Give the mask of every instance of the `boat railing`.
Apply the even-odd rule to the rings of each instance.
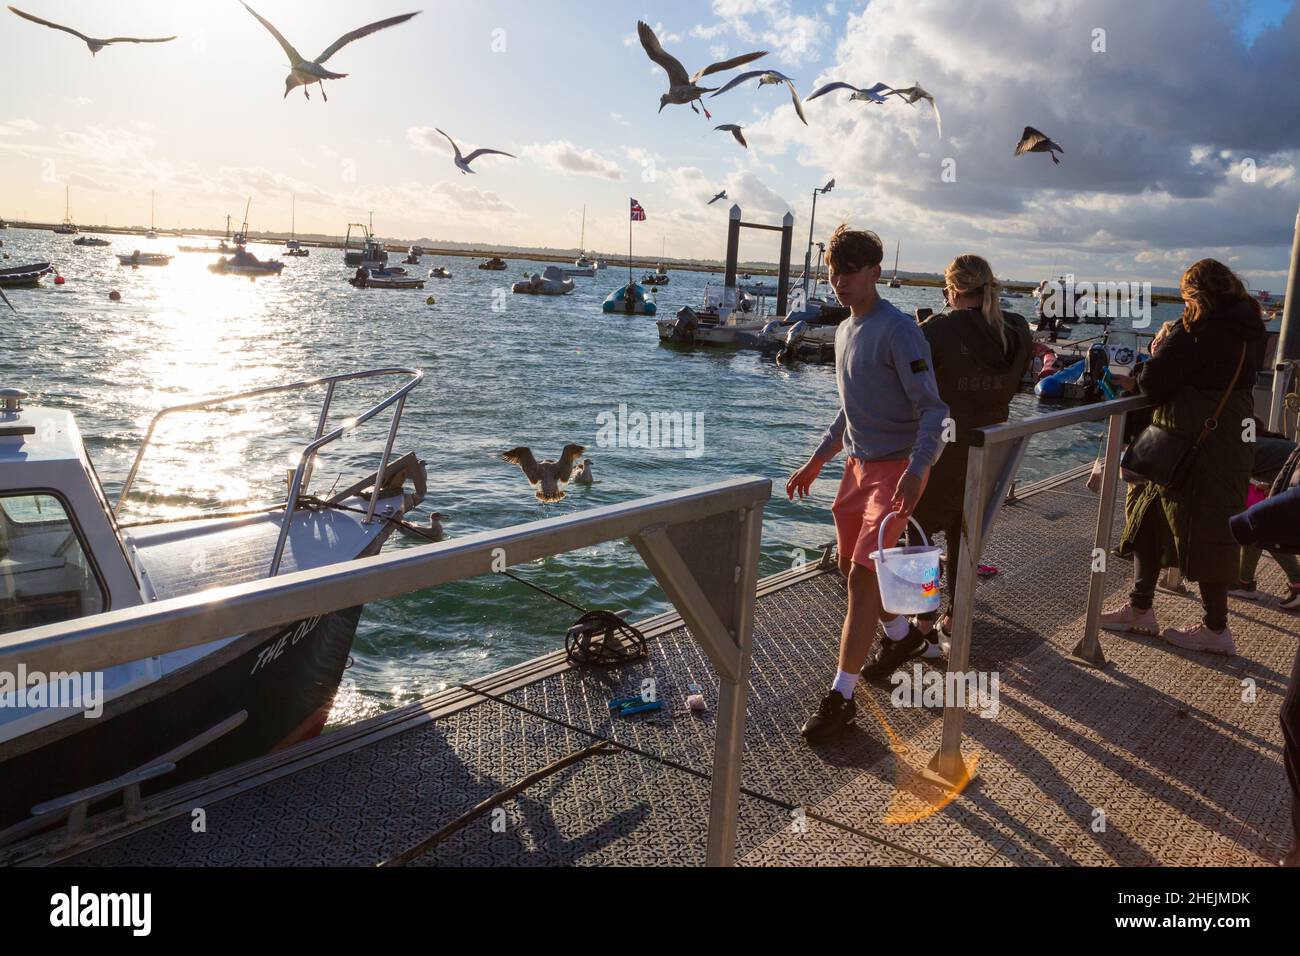
[[[967,468],[960,554],[951,596],[953,612],[948,674],[965,674],[969,663],[976,580],[983,546],[1004,503],[1014,500],[1014,482],[1031,437],[1096,421],[1107,420],[1102,479],[1090,566],[1089,591],[1083,634],[1069,658],[1077,664],[1104,668],[1106,661],[1099,642],[1099,626],[1120,470],[1122,440],[1127,414],[1153,407],[1155,403],[1141,395],[1037,415],[1021,420],[972,430]],[[961,789],[971,777],[960,749],[966,706],[950,700],[945,708],[940,749],[930,763],[933,778],[943,786]]]
[[[212,397],[163,409],[155,415],[147,430],[113,509],[113,518],[119,517],[136,478],[144,456],[162,419],[177,413],[210,409],[235,402],[271,395],[300,391],[324,386],[326,390],[319,414],[314,439],[300,452],[286,497],[285,514],[269,571],[271,577],[278,573],[293,514],[297,507],[301,490],[309,484],[317,452],[364,424],[390,407],[395,407],[365,518],[366,525],[372,522],[404,407],[406,396],[423,378],[423,371],[401,367],[387,367],[316,378],[282,385],[264,387],[234,394]],[[398,374],[409,378],[402,385],[358,415],[345,421],[326,435],[325,429],[337,386],[342,383]]]
[[[20,662],[31,672],[70,671],[91,672],[247,633],[485,575],[613,541],[629,540],[681,617],[690,637],[699,644],[718,679],[713,765],[709,778],[711,789],[706,861],[711,865],[730,865],[735,854],[746,708],[764,506],[771,494],[771,480],[757,477],[739,477],[708,485],[606,506],[344,562],[0,635],[0,672],[15,672]]]

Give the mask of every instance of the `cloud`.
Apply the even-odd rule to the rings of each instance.
[[[592,176],[613,181],[622,181],[623,174],[620,166],[593,150],[581,148],[566,140],[556,140],[547,143],[531,144],[523,148],[520,156],[530,159],[543,169],[562,174]]]
[[[760,45],[785,65],[797,66],[820,60],[822,45],[830,39],[831,28],[819,14],[796,13],[791,0],[713,0],[712,11],[721,21],[710,25],[697,24],[690,32],[692,36],[712,40],[729,32],[748,46]]]
[[[32,120],[23,118],[0,122],[0,136],[21,136],[29,134],[38,130],[41,128],[39,124]]]
[[[662,45],[666,50],[669,44],[681,43],[682,38],[680,34],[666,32],[663,22],[656,22],[650,26]],[[640,46],[640,40],[638,31],[633,31],[632,33],[624,35],[622,39],[625,46]]]

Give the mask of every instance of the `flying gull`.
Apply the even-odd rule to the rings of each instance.
[[[914,105],[919,100],[923,99],[929,102],[934,112],[939,137],[942,139],[941,117],[933,96],[917,84],[910,88],[891,89],[889,95],[897,95],[903,98],[909,104]]]
[[[561,486],[572,480],[575,460],[585,452],[585,446],[574,444],[566,444],[558,462],[550,460],[537,461],[528,447],[518,447],[504,453],[501,457],[506,461],[518,465],[530,483],[537,489],[535,497],[544,502],[561,501],[566,495]]]
[[[304,96],[310,98],[306,87],[312,84],[320,84],[323,99],[327,102],[328,98],[324,91],[323,80],[343,78],[349,74],[331,72],[321,65],[349,43],[387,28],[404,22],[414,17],[416,13],[405,14],[372,23],[344,35],[334,42],[315,61],[308,61],[295,49],[273,25],[241,0],[246,9],[275,37],[289,58],[291,71],[285,81],[285,98],[295,87],[304,86]]]
[[[885,102],[885,97],[880,95],[883,91],[887,94],[895,91],[883,83],[877,83],[869,88],[859,88],[847,82],[838,81],[826,84],[807,97],[805,102],[809,102],[828,93],[843,89],[854,90],[849,101],[865,101],[880,104]]]
[[[43,19],[22,11],[11,5],[7,8],[15,14],[25,19],[38,24],[73,35],[86,43],[93,56],[109,45],[117,43],[160,43],[175,40],[176,36],[153,38],[115,37],[102,39],[89,37],[72,28],[49,21]]]
[[[641,43],[650,59],[664,69],[668,76],[670,90],[661,97],[659,112],[668,104],[690,104],[693,111],[699,112],[695,103],[706,93],[713,92],[713,88],[706,88],[695,85],[697,81],[704,76],[738,67],[767,55],[767,51],[752,52],[709,65],[690,76],[680,62],[664,50],[652,28],[643,21],[638,21],[638,32]],[[711,113],[704,107],[705,118],[712,119]]]
[[[723,124],[715,127],[715,130],[718,130],[730,132],[738,143],[747,149],[747,143],[741,131],[742,127],[735,124]]]
[[[1045,134],[1033,128],[1026,126],[1019,143],[1016,148],[1014,155],[1018,156],[1033,152],[1048,152],[1056,166],[1062,163],[1054,153],[1064,151],[1062,147],[1053,141]]]
[[[480,155],[491,154],[503,155],[512,158],[518,158],[513,155],[500,150],[484,148],[476,149],[467,156],[463,156],[460,149],[450,136],[440,129],[434,128],[445,137],[452,146],[455,155],[454,160],[457,167],[461,170],[462,174],[476,174],[469,164]]]
[[[710,205],[719,200],[728,198],[725,189],[715,195],[706,205]]]
[[[743,73],[735,77],[720,89],[713,93],[711,98],[718,96],[751,79],[758,78],[760,86],[773,84],[784,83],[788,86],[796,113],[806,126],[807,122],[793,79],[775,70],[760,70]]]

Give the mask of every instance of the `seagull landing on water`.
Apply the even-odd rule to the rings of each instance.
[[[558,462],[550,460],[537,462],[529,447],[519,447],[506,452],[501,457],[506,461],[518,465],[528,480],[536,489],[536,497],[543,502],[561,501],[566,495],[561,486],[570,482],[574,472],[574,462],[585,452],[585,447],[577,444],[568,444],[564,448]]]
[[[668,76],[670,90],[661,97],[659,112],[670,103],[679,105],[690,104],[692,110],[698,113],[696,102],[706,93],[713,92],[713,88],[698,87],[695,83],[704,76],[741,66],[767,55],[767,51],[747,53],[728,60],[708,65],[691,76],[676,58],[664,51],[652,28],[646,22],[638,21],[638,34],[642,45],[650,59],[664,69]],[[704,108],[704,116],[710,120],[713,116]]]
[[[446,138],[453,148],[455,165],[461,170],[462,174],[476,174],[469,164],[480,155],[491,154],[502,155],[511,158],[518,158],[513,155],[496,149],[481,148],[473,151],[467,156],[463,156],[460,149],[450,136],[440,129],[434,128]]]
[[[808,125],[793,79],[775,70],[761,70],[748,72],[739,75],[731,80],[721,88],[712,94],[711,98],[718,96],[749,80],[757,77],[760,86],[784,83],[788,86],[795,110],[801,121]]]
[[[1014,155],[1018,156],[1031,152],[1049,152],[1055,165],[1060,165],[1061,161],[1056,157],[1055,152],[1064,152],[1063,148],[1050,139],[1047,135],[1031,127],[1026,126],[1024,130],[1020,141],[1016,148]]]
[[[832,92],[843,89],[854,90],[849,101],[865,101],[877,104],[883,104],[886,96],[881,96],[882,91],[887,95],[895,91],[883,83],[877,83],[869,88],[858,88],[846,82],[838,81],[826,84],[807,97],[805,102],[810,102],[815,99]]]
[[[72,28],[48,21],[22,11],[11,5],[7,8],[16,15],[32,22],[73,35],[86,43],[93,56],[109,45],[119,43],[160,43],[175,40],[176,36],[154,38],[116,37],[102,39],[89,37]]]
[[[724,199],[728,198],[725,189],[715,195],[706,205],[711,205],[715,202]]]
[[[918,85],[914,85],[912,88],[892,89],[888,95],[897,95],[901,97],[908,103],[914,106],[917,101],[922,99],[928,101],[934,113],[939,137],[942,139],[941,117],[933,96]]]
[[[715,127],[715,130],[730,132],[739,144],[747,149],[747,143],[742,133],[742,127],[735,124],[723,124]]]
[[[396,16],[367,25],[342,36],[313,61],[306,61],[272,24],[241,0],[246,9],[275,37],[289,58],[291,71],[285,81],[285,99],[297,86],[303,86],[305,98],[310,99],[307,87],[313,84],[320,84],[323,100],[327,102],[328,98],[324,91],[323,80],[343,78],[349,74],[331,72],[321,65],[349,43],[389,27],[405,22],[415,16],[418,12]]]

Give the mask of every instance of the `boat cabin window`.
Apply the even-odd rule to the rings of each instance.
[[[52,494],[0,495],[0,634],[100,613],[107,602],[81,539],[63,503]]]

